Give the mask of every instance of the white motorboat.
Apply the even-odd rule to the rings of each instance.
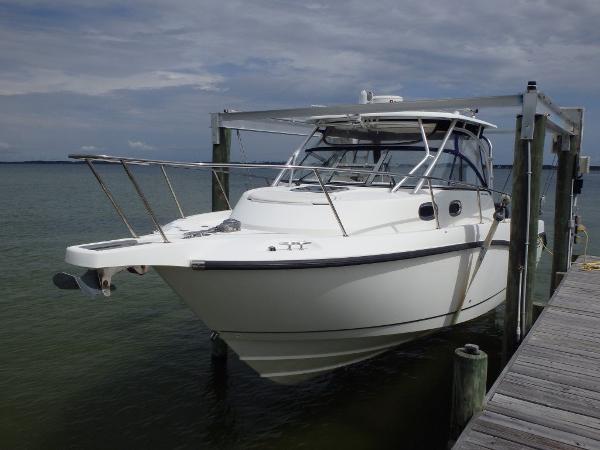
[[[66,251],[66,262],[91,270],[83,277],[58,276],[57,285],[75,284],[87,291],[110,294],[111,276],[125,269],[142,274],[151,266],[191,308],[214,331],[257,373],[281,383],[291,383],[374,356],[402,343],[447,326],[473,319],[497,307],[505,298],[510,220],[502,217],[494,201],[492,147],[484,132],[494,125],[462,112],[401,111],[347,115],[310,116],[303,121],[314,127],[302,146],[283,165],[195,163],[149,160],[93,155],[73,155],[87,162],[133,235],[129,238],[71,246]],[[242,168],[279,170],[271,186],[245,191],[232,209],[178,218],[167,224],[160,225],[129,168],[138,164],[159,166],[168,167],[221,171]],[[137,236],[128,224],[125,215],[94,168],[94,160],[123,164],[158,229],[152,234]],[[170,181],[166,181],[176,201]]]

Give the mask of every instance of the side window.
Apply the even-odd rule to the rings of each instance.
[[[421,220],[428,221],[432,220],[435,218],[435,214],[433,205],[431,202],[427,202],[420,205],[419,210],[419,216]]]
[[[457,140],[457,144],[460,154],[468,161],[464,161],[464,166],[466,166],[462,175],[462,181],[472,184],[481,185],[482,183],[476,173],[476,170],[485,180],[487,161],[485,153],[481,148],[479,139],[473,138],[469,136],[460,135]]]
[[[479,186],[483,185],[482,184],[480,178],[478,177],[476,173],[473,169],[469,164],[465,162],[464,165],[465,167],[463,175],[463,180],[461,180],[467,183]]]
[[[433,180],[432,184],[437,185],[444,185],[449,184],[442,181],[441,180],[448,180],[461,181],[461,158],[456,153],[445,151],[439,158],[437,163],[432,171],[431,176],[435,178],[439,178],[439,180]]]
[[[456,152],[447,151],[439,159],[432,173],[432,177],[460,182],[460,181],[477,186],[481,186],[482,182],[475,171],[472,165],[460,155]],[[442,181],[434,181],[434,184],[439,185],[450,184],[452,183],[445,183]]]
[[[462,210],[462,204],[460,200],[454,200],[450,202],[449,207],[449,215],[453,217],[455,217],[461,214]]]

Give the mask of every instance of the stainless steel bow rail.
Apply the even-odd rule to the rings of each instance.
[[[231,169],[265,169],[285,171],[299,170],[312,172],[325,197],[343,236],[349,236],[327,188],[328,184],[324,182],[321,173],[326,172],[332,175],[336,173],[347,173],[367,175],[371,177],[386,176],[392,179],[401,178],[423,180],[427,182],[437,228],[440,228],[437,205],[434,194],[432,182],[439,182],[477,191],[480,224],[483,222],[480,191],[484,190],[509,197],[507,193],[460,181],[428,176],[409,174],[401,174],[387,171],[346,168],[306,166],[287,164],[229,163],[184,162],[131,158],[102,155],[94,155],[72,154],[70,158],[84,161],[90,169],[115,210],[134,238],[139,237],[133,229],[125,214],[107,185],[92,163],[98,161],[117,164],[121,165],[141,200],[148,215],[165,243],[169,241],[140,185],[131,170],[130,166],[159,166],[170,193],[182,218],[186,217],[166,170],[167,167],[177,168],[210,170],[217,181],[221,191],[231,210],[231,203],[216,172],[225,172]],[[390,192],[395,192],[394,183],[390,183]]]

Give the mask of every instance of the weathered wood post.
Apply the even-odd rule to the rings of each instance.
[[[454,443],[474,414],[482,410],[486,391],[488,357],[486,353],[480,350],[478,346],[473,344],[468,344],[455,350],[454,357],[453,380],[451,414],[450,435],[450,444]]]
[[[212,211],[221,211],[229,209],[228,201],[229,193],[229,171],[226,169],[216,169],[212,175]],[[218,133],[219,138],[218,143],[213,143],[212,163],[230,163],[231,130],[219,126]]]
[[[529,330],[532,324],[533,312],[533,292],[536,264],[540,202],[540,185],[543,162],[543,154],[546,125],[546,116],[535,114],[533,140],[523,139],[521,135],[523,118],[518,115],[516,123],[514,158],[512,173],[513,179],[512,187],[510,240],[504,328],[503,356],[504,362],[508,361],[516,349],[519,342]],[[528,166],[531,177],[528,182]],[[528,250],[526,243],[528,239]]]
[[[226,168],[212,171],[212,211],[221,211],[230,209],[228,201],[229,195],[229,172]],[[219,126],[218,131],[218,142],[213,142],[212,162],[217,163],[230,163],[231,130]],[[211,335],[211,358],[214,360],[226,360],[228,351],[227,345],[214,330]]]
[[[558,155],[557,162],[554,224],[553,247],[553,256],[551,276],[551,295],[561,281],[563,274],[567,272],[570,262],[570,251],[574,230],[574,225],[572,221],[573,185],[577,170],[577,164],[580,148],[580,132],[573,136],[559,136],[560,142],[557,149]],[[568,142],[562,141],[568,138]]]
[[[539,234],[538,223],[541,212],[541,187],[547,117],[546,115],[536,115],[535,120],[535,130],[533,142],[531,144],[531,188],[529,242],[527,284],[524,318],[525,322],[524,326],[525,334],[528,333],[533,323],[533,306],[536,274],[537,270],[537,261]]]

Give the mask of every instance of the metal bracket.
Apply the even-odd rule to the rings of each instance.
[[[523,94],[522,117],[521,136],[519,137],[523,140],[532,140],[534,136],[535,122],[535,117],[537,108],[538,94],[536,88],[530,89],[528,85],[528,91]]]

